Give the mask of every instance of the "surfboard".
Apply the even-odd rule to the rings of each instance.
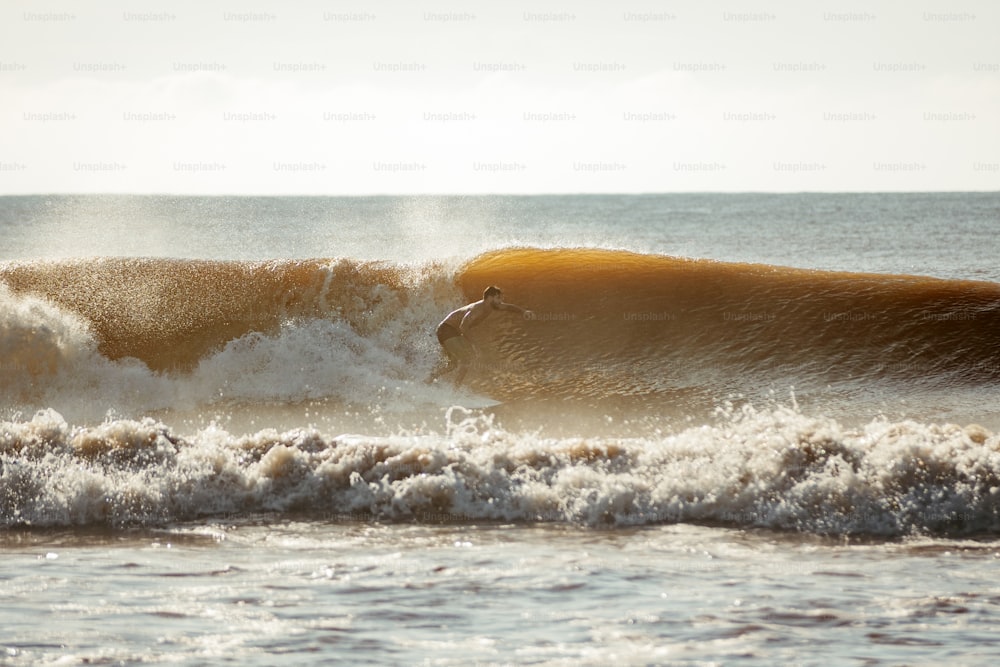
[[[429,385],[434,389],[433,400],[446,408],[456,406],[471,410],[484,409],[499,406],[501,402],[486,396],[462,389],[457,389],[448,384],[433,383]]]
[[[495,407],[501,405],[501,402],[490,398],[473,394],[469,394],[458,398],[456,404],[467,409],[483,409]]]

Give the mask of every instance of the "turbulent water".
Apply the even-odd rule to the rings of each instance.
[[[120,606],[58,606],[70,628],[78,615],[153,617],[168,628],[228,607],[233,590],[271,590],[235,596],[268,607],[269,621],[238,615],[223,636],[243,662],[271,663],[279,653],[316,652],[357,662],[501,662],[602,664],[618,655],[628,664],[726,660],[795,661],[818,636],[865,626],[838,660],[912,661],[909,627],[896,633],[893,608],[913,598],[930,601],[930,615],[961,613],[995,625],[998,592],[989,575],[1000,518],[1000,278],[995,262],[1000,196],[982,195],[857,195],[284,199],[0,197],[0,228],[9,242],[0,263],[0,525],[14,557],[0,579],[15,607],[36,610],[29,590],[66,587],[73,574],[47,575],[26,563],[57,569],[107,553],[127,570],[106,576]],[[470,334],[480,352],[464,390],[425,381],[442,361],[433,328],[449,310],[475,299],[492,283],[531,314],[495,313]],[[140,631],[88,644],[75,630],[53,648],[32,627],[19,625],[7,645],[11,661],[41,663],[60,659],[140,660],[153,637]],[[525,619],[590,629],[566,645],[509,622],[489,636],[494,612],[436,600],[446,569],[461,591],[484,589],[525,605]],[[900,559],[919,570],[956,551],[971,558],[965,587],[892,593],[880,577]],[[666,593],[659,603],[628,603],[639,580],[670,592],[693,570],[710,598],[754,598],[757,610],[734,625],[732,607],[701,606]],[[820,576],[822,593],[785,594],[779,608],[762,602],[776,550],[783,559],[814,559],[788,576],[800,584]],[[164,568],[206,580],[207,600],[188,607],[165,591]],[[837,582],[855,577],[880,591],[870,618],[859,616]],[[354,631],[331,643],[321,606],[344,603]],[[934,638],[937,658],[953,662],[978,627]],[[169,641],[166,654],[193,664],[205,658],[205,644]],[[256,642],[252,629],[270,623],[278,636],[304,632],[305,645]],[[206,562],[186,568],[164,557],[168,541]],[[137,606],[131,587],[136,576],[158,592],[160,602]],[[294,591],[297,623],[270,609],[283,591]],[[485,553],[497,550],[525,566],[500,573]],[[403,638],[377,640],[374,627],[402,622]],[[438,642],[419,629],[425,625],[459,627]],[[698,555],[719,551],[735,563],[717,568]],[[84,225],[96,225],[99,251],[82,240]],[[212,222],[195,244],[187,232],[201,220]],[[745,567],[756,583],[738,584],[732,567]],[[553,610],[578,605],[576,621]],[[442,620],[419,608],[443,604]],[[157,227],[159,235],[113,233]],[[633,643],[621,622],[640,625]],[[622,570],[611,552],[628,551]]]

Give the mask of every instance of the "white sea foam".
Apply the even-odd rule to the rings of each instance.
[[[262,512],[287,512],[336,521],[370,520],[564,522],[596,526],[704,522],[832,534],[965,534],[1000,529],[1000,439],[980,428],[878,420],[852,431],[829,419],[810,417],[788,406],[759,411],[746,407],[720,414],[717,423],[695,427],[669,436],[638,438],[546,438],[504,430],[483,416],[458,419],[441,433],[331,436],[314,429],[266,430],[240,437],[214,426],[184,438],[154,420],[115,420],[93,427],[71,427],[54,410],[39,412],[30,420],[5,422],[0,429],[0,513],[4,525],[52,526],[81,524],[156,525],[211,516],[237,519]]]

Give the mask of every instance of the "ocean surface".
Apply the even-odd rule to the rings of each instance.
[[[0,205],[0,664],[481,665],[991,665],[1000,655],[1000,193],[356,197],[4,196]],[[497,312],[469,334],[480,351],[464,389],[425,381],[442,362],[434,325],[494,283],[530,316]]]

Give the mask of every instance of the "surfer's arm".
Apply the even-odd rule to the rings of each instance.
[[[475,325],[481,318],[476,314],[474,309],[471,309],[466,312],[461,321],[458,329],[461,335],[465,336],[471,327]]]
[[[514,304],[508,303],[501,303],[497,309],[511,312],[515,312],[525,317],[529,318],[533,316],[533,312],[527,309],[521,307]]]

